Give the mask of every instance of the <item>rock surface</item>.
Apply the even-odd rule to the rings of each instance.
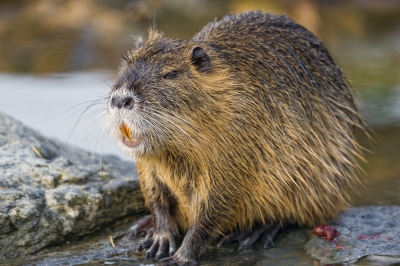
[[[110,156],[104,156],[100,159],[99,155],[90,153],[44,137],[38,133],[6,115],[0,113],[0,259],[13,258],[34,253],[48,245],[62,243],[68,240],[75,239],[93,232],[115,220],[133,213],[143,208],[143,200],[140,193],[136,170],[134,163],[123,161],[116,157]]]
[[[319,261],[323,264],[344,263],[354,262],[364,257],[371,256],[375,259],[380,256],[395,256],[395,262],[400,263],[400,206],[367,206],[369,207],[351,208],[341,214],[336,224],[332,224],[338,231],[339,234],[335,241],[327,241],[322,238],[314,237],[305,245],[306,252],[313,258]],[[390,265],[388,264],[380,263],[380,265]]]

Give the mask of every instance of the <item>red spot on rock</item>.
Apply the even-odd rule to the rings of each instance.
[[[337,230],[333,227],[329,225],[325,224],[321,224],[315,226],[312,232],[312,234],[322,237],[330,241],[332,240],[338,235]]]

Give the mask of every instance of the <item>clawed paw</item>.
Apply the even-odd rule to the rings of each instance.
[[[156,232],[153,236],[143,240],[137,249],[139,251],[146,249],[147,249],[146,252],[145,259],[155,257],[156,260],[159,260],[163,258],[168,250],[169,256],[173,256],[176,250],[176,245],[175,236],[172,234],[166,233],[162,234],[158,234]]]
[[[137,237],[141,236],[144,231],[145,235],[144,240],[141,241],[137,249],[139,251],[146,250],[145,258],[154,258],[157,260],[163,259],[168,250],[169,256],[173,256],[176,250],[176,237],[173,230],[166,229],[159,232],[155,232],[151,214],[144,217],[135,223],[129,230],[127,236],[128,239]]]

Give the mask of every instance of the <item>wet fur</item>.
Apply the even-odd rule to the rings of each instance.
[[[127,53],[122,63],[118,79],[110,96],[121,94],[135,95],[135,110],[108,111],[110,128],[122,149],[136,160],[142,190],[148,207],[157,216],[157,212],[168,212],[166,220],[159,223],[170,224],[167,230],[175,234],[196,234],[197,241],[183,243],[197,258],[207,239],[212,239],[237,229],[249,229],[256,223],[292,222],[304,226],[309,226],[335,217],[348,203],[351,194],[358,185],[355,157],[361,157],[360,148],[354,139],[355,127],[363,128],[364,122],[357,112],[347,81],[321,41],[305,29],[286,17],[258,12],[248,12],[227,16],[204,27],[193,39],[186,41],[168,39],[155,30],[151,30],[147,41],[140,42],[137,48]],[[146,138],[142,146],[134,150],[124,147],[120,140],[119,126],[124,120],[135,134],[144,134]],[[210,66],[203,72],[191,59],[193,47],[201,47],[209,57]],[[177,78],[168,80],[162,78],[169,71],[177,71]],[[165,226],[156,225],[156,230],[165,230]]]

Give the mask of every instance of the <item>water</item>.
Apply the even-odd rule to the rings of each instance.
[[[360,189],[360,194],[355,197],[352,203],[353,206],[372,205],[400,205],[400,166],[398,162],[400,162],[400,126],[395,125],[389,126],[387,125],[383,127],[374,128],[374,135],[373,133],[374,142],[369,141],[365,136],[361,134],[358,136],[361,144],[371,151],[364,152],[368,163],[361,163],[361,165],[365,171],[365,174],[361,175],[364,183],[365,187]]]
[[[100,101],[98,105],[91,107],[85,112],[86,108],[95,100],[107,97],[110,88],[107,83],[112,77],[110,73],[100,72],[84,72],[80,73],[67,73],[37,76],[33,75],[9,74],[0,74],[0,111],[5,112],[25,124],[47,136],[90,150],[101,153],[123,156],[107,132],[106,123],[104,117],[104,112],[107,100]]]

